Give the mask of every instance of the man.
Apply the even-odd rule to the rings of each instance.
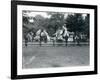
[[[77,43],[77,45],[80,45],[80,35],[78,33],[75,37],[75,39]]]
[[[65,23],[63,27],[63,31],[62,35],[65,40],[66,44],[66,46],[67,46],[69,34],[68,35],[68,31],[66,27],[66,25]]]
[[[28,39],[27,35],[28,34],[24,35],[25,43],[25,47],[27,47]]]

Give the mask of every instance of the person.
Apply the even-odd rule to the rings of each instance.
[[[40,34],[40,47],[43,40],[46,44],[47,42],[47,37],[46,33],[44,29],[41,29]]]
[[[41,29],[40,32],[39,36],[40,34],[40,42],[39,40],[40,43],[40,47],[41,45],[42,39],[42,35],[41,35],[43,31],[43,29]]]
[[[66,24],[64,24],[63,29],[63,36],[67,36],[65,35],[69,36],[68,31],[67,27],[66,29]]]
[[[25,43],[25,47],[27,47],[28,39],[27,35],[28,34],[24,35]]]
[[[65,40],[66,44],[66,46],[67,46],[69,34],[68,35],[68,31],[66,27],[66,25],[65,23],[63,27],[63,31],[62,35]]]
[[[80,45],[80,37],[81,36],[77,35],[76,34],[75,39],[77,43],[77,45]]]

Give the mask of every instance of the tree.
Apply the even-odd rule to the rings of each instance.
[[[89,23],[90,25],[89,18],[90,20],[90,15],[88,13],[85,18],[85,23],[84,30],[84,34],[88,35],[87,36],[88,39],[89,37],[89,25],[90,27]]]
[[[28,24],[29,22],[28,17],[24,16],[23,17],[23,22],[24,24]]]
[[[52,33],[53,34],[58,30],[56,29],[62,28],[63,24],[65,23],[64,14],[65,13],[55,12],[49,12],[47,13],[50,17],[48,21],[50,21],[47,23],[49,23],[47,27],[48,34],[49,32],[52,37]]]
[[[67,27],[69,31],[74,32],[76,34],[82,32],[84,32],[84,22],[85,24],[82,14],[76,13],[75,13],[73,14],[68,15],[67,19],[66,20],[66,27]]]

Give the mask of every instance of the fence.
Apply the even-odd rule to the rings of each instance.
[[[54,46],[63,45],[61,46],[68,45],[73,45],[71,46],[76,45],[89,45],[89,42],[80,42],[79,44],[76,42],[67,42],[67,43],[63,41],[64,42],[58,42],[48,41],[47,43],[43,42],[39,43],[41,42],[32,41],[34,42],[27,42],[27,45],[34,45],[47,46]],[[25,45],[26,44],[24,40],[22,44]]]

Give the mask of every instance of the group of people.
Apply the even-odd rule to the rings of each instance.
[[[54,35],[53,33],[54,37],[50,37],[46,30],[44,29],[39,29],[36,33],[32,33],[32,32],[26,34],[24,38],[25,40],[25,45],[27,48],[27,44],[30,40],[32,42],[34,40],[39,42],[39,43],[41,47],[42,42],[48,43],[46,42],[51,41],[52,41],[54,46],[55,42],[58,42],[65,41],[66,44],[65,45],[67,46],[68,39],[69,37],[69,33],[66,27],[66,24],[64,24],[62,28],[58,29]],[[76,41],[79,45],[79,36],[76,35],[75,38]]]

